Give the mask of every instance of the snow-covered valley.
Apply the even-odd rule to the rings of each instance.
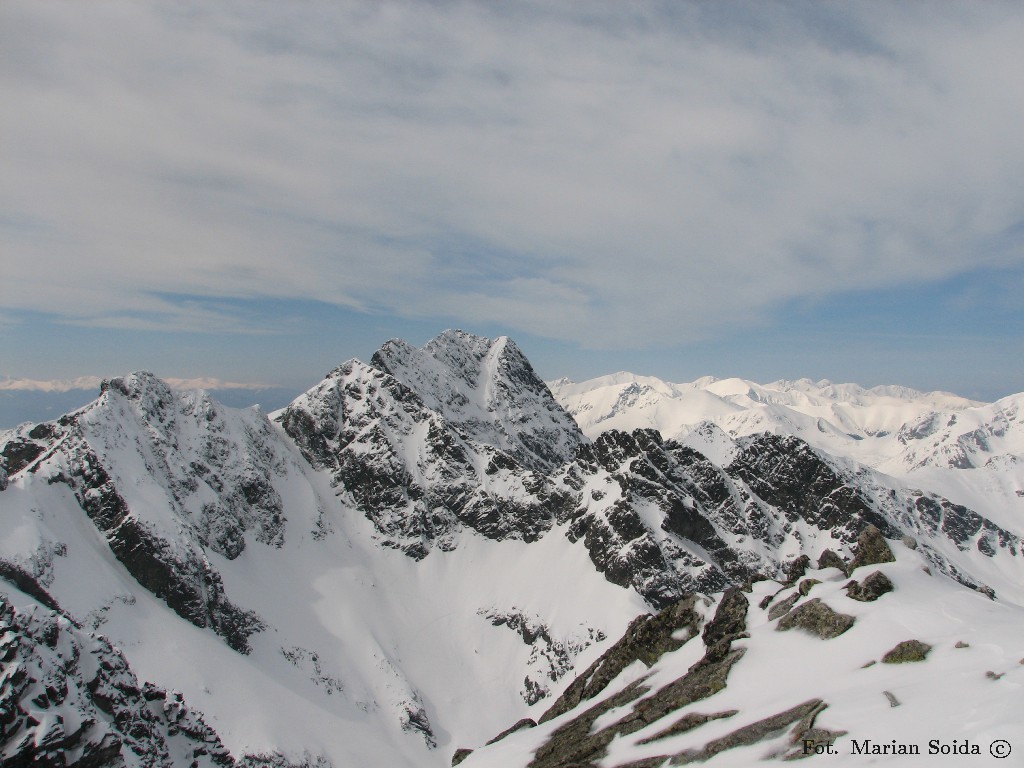
[[[1005,714],[1024,703],[1021,620],[1024,603],[1024,438],[1019,395],[986,405],[943,394],[800,381],[762,386],[735,380],[676,385],[627,374],[545,386],[513,342],[449,330],[420,349],[391,340],[369,362],[347,361],[280,412],[227,408],[200,391],[177,392],[147,373],[106,380],[97,401],[58,420],[0,433],[0,591],[5,635],[2,753],[4,761],[59,765],[448,766],[457,748],[477,748],[523,717],[538,721],[581,672],[600,660],[637,618],[696,598],[694,625],[707,625],[728,586],[748,587],[745,653],[722,692],[700,702],[700,711],[728,711],[744,698],[741,719],[752,722],[816,696],[829,704],[818,724],[863,739],[924,738],[927,722],[943,737],[1008,739],[1024,753],[1024,732]],[[802,555],[816,564],[826,549],[838,560],[807,572],[809,595],[857,617],[856,628],[834,641],[768,631],[768,608],[757,607]],[[869,525],[889,541],[897,560],[880,568],[897,586],[876,603],[848,606],[843,569]],[[643,745],[613,741],[599,764],[613,767],[697,748],[743,724],[723,718],[695,729],[698,740]],[[572,719],[567,709],[559,718],[469,755],[468,765],[525,766],[553,728]],[[607,680],[609,696],[647,674],[655,687],[679,677],[709,649],[691,642]],[[936,648],[924,664],[857,671],[908,633]],[[971,721],[955,729],[956,697],[939,695],[943,679],[961,674]],[[874,698],[884,688],[906,703],[884,717]],[[771,689],[798,658],[801,667],[776,705]],[[754,746],[715,756],[715,765],[747,764]],[[947,650],[956,639],[971,643],[972,651]],[[827,669],[838,670],[827,684],[815,685]]]

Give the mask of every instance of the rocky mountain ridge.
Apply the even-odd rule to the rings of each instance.
[[[913,536],[930,568],[986,594],[1014,597],[1024,563],[1019,531],[946,499],[815,448],[797,437],[768,434],[730,436],[710,424],[677,442],[652,429],[610,430],[589,439],[561,408],[514,343],[450,330],[419,350],[399,341],[387,342],[368,364],[349,360],[280,412],[225,408],[200,392],[176,393],[148,373],[105,381],[98,401],[61,419],[0,434],[0,504],[12,534],[0,539],[0,573],[18,610],[45,595],[81,624],[108,628],[139,676],[197,700],[230,752],[296,762],[376,760],[383,749],[389,765],[443,764],[439,753],[491,733],[503,718],[542,707],[638,613],[764,577],[780,577],[800,557],[849,556],[859,533],[871,524],[892,538]],[[265,697],[287,702],[297,715],[286,726],[244,708]],[[194,665],[157,650],[168,643],[198,655]],[[351,722],[325,743],[321,734]],[[500,681],[481,693],[480,680]]]
[[[952,755],[966,765],[981,765],[1010,754],[1024,737],[1024,727],[1004,709],[1019,705],[1024,659],[1016,660],[1023,647],[1011,627],[1021,620],[1020,605],[991,606],[984,598],[956,588],[951,592],[933,576],[914,548],[886,541],[874,526],[861,532],[853,561],[801,562],[786,581],[766,580],[726,590],[714,600],[691,594],[654,616],[642,616],[537,719],[523,720],[477,749],[462,748],[452,763],[470,768],[581,768],[600,765],[612,768],[657,768],[715,760],[715,766],[744,766],[765,760],[785,761],[825,755],[830,765],[853,766],[876,761],[879,755]],[[988,613],[1000,614],[995,624],[981,618]]]
[[[712,422],[734,437],[767,431],[798,436],[814,446],[894,474],[909,473],[928,467],[968,469],[1010,462],[1024,450],[1021,422],[1022,396],[1013,394],[994,403],[983,403],[942,392],[925,393],[903,387],[885,386],[867,389],[851,384],[837,385],[827,381],[780,381],[765,385],[740,379],[717,380],[709,376],[687,384],[673,384],[651,377],[622,373],[578,383],[563,379],[550,383],[557,400],[578,420],[584,432],[592,436],[611,428],[630,429],[640,426],[658,428],[666,438],[682,439],[701,423]]]

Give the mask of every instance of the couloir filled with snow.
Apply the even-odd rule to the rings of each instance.
[[[710,594],[756,574],[774,577],[799,554],[817,557],[828,547],[848,556],[858,530],[870,522],[921,542],[884,567],[899,589],[857,613],[856,633],[824,642],[771,632],[765,617],[752,608],[748,651],[720,700],[751,718],[812,688],[830,701],[823,723],[876,738],[925,737],[925,723],[944,736],[1024,738],[1011,716],[1021,702],[1019,632],[1024,592],[1022,440],[1019,396],[984,405],[951,395],[800,381],[761,386],[735,379],[676,385],[623,373],[579,384],[562,380],[545,387],[512,341],[449,331],[421,348],[391,340],[367,363],[349,360],[280,412],[228,408],[201,391],[176,391],[146,372],[108,380],[95,403],[56,421],[0,432],[0,592],[22,627],[22,651],[38,671],[60,665],[43,648],[33,657],[30,627],[57,619],[76,648],[117,648],[137,678],[181,698],[218,736],[233,759],[244,765],[448,766],[457,747],[478,747],[524,716],[536,719],[633,621],[698,587]],[[115,722],[103,699],[87,704],[90,679],[73,684],[84,700],[18,700],[39,739],[84,716]],[[935,663],[904,670],[860,668],[910,631],[936,645]],[[465,765],[525,765],[543,726],[474,753]],[[651,673],[666,679],[693,661],[694,644],[660,660]],[[632,742],[615,743],[603,765],[617,765],[653,754]],[[836,602],[844,579],[825,568],[812,595]],[[974,714],[965,719],[951,706],[950,679]],[[148,759],[125,743],[125,765],[146,765]],[[748,749],[714,764],[740,764],[756,755]],[[879,686],[906,702],[890,713]],[[17,749],[24,733],[4,736],[6,750]],[[770,582],[757,581],[750,599],[755,604]],[[971,643],[970,652],[948,649],[956,639]],[[982,666],[1003,677],[975,680]]]

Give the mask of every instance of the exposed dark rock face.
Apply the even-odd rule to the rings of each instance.
[[[804,520],[821,529],[833,531],[840,540],[850,543],[864,524],[872,524],[895,535],[896,530],[892,523],[871,506],[860,494],[807,444],[792,436],[779,436],[765,433],[748,441],[726,470],[730,475],[743,480],[760,499],[779,510],[788,522]]]
[[[697,727],[713,720],[729,718],[737,714],[738,710],[728,710],[723,712],[709,713],[689,713],[683,716],[668,728],[642,740],[637,743],[644,744],[651,743],[672,736],[687,732]],[[658,759],[663,761],[664,757]]]
[[[846,587],[848,596],[853,599],[863,602],[870,602],[876,600],[882,595],[894,590],[894,585],[889,578],[879,571],[875,571],[862,582],[851,581]]]
[[[577,507],[570,515],[569,539],[582,539],[598,569],[613,583],[633,587],[655,607],[665,607],[689,591],[714,591],[724,588],[731,579],[740,582],[748,579],[750,567],[760,562],[748,552],[738,552],[727,544],[699,500],[708,496],[693,475],[694,471],[722,492],[731,517],[744,531],[748,528],[728,491],[721,473],[700,455],[677,444],[663,441],[655,430],[637,430],[630,434],[612,430],[601,435],[592,445],[582,446],[574,463],[562,471],[561,482],[571,488],[598,487],[602,490],[577,495]],[[655,510],[661,525],[652,527],[649,510]]]
[[[134,517],[96,455],[83,446],[74,454],[71,477],[60,478],[72,488],[80,505],[99,530],[104,533],[110,549],[142,586],[167,603],[177,614],[199,627],[210,627],[234,649],[243,653],[249,652],[248,637],[264,628],[264,624],[255,613],[238,608],[225,597],[220,575],[207,560],[188,551],[182,552],[154,532],[142,521]]]
[[[1015,554],[1021,547],[1020,538],[966,507],[935,496],[920,494],[913,499],[914,510],[921,522],[923,530],[934,536],[940,533],[952,540],[962,551],[966,551],[974,541],[978,551],[992,558],[1000,548],[1009,550]]]
[[[247,754],[241,759],[239,768],[334,768],[332,762],[322,755],[312,754],[306,751],[301,759],[297,760],[288,758],[276,752],[272,753]]]
[[[723,657],[734,640],[744,636],[749,602],[745,595],[738,587],[732,587],[724,593],[713,618],[704,628],[702,638],[707,649],[707,657]]]
[[[724,688],[730,669],[743,655],[743,650],[730,650],[722,657],[712,661],[706,657],[696,664],[682,677],[649,696],[640,698],[650,691],[641,681],[634,682],[617,694],[604,700],[556,730],[548,741],[537,750],[528,768],[571,768],[596,765],[605,754],[608,744],[617,736],[633,733],[661,719],[671,713],[710,696]],[[626,715],[613,724],[593,733],[593,726],[599,716],[622,706],[636,702]]]
[[[451,763],[453,767],[462,763],[468,756],[472,754],[474,750],[466,748],[458,748],[453,755]]]
[[[497,742],[514,733],[524,729],[536,727],[537,723],[532,718],[523,718],[515,723],[514,725],[498,734],[498,735],[485,743],[489,745]]]
[[[244,411],[245,419],[228,421],[224,408],[203,393],[176,393],[150,373],[139,373],[109,381],[104,407],[133,424],[137,433],[145,434],[148,440],[137,447],[165,494],[172,513],[191,524],[199,544],[233,560],[245,549],[247,534],[262,544],[282,546],[286,522],[280,497],[273,483],[283,475],[286,459],[276,447],[272,426],[264,415]],[[82,423],[82,433],[92,449],[102,454],[118,441],[117,424],[98,424],[94,428]]]
[[[798,586],[798,593],[802,596],[807,596],[814,586],[821,583],[821,581],[817,579],[810,578],[801,580]]]
[[[537,750],[529,768],[563,768],[593,766],[605,755],[608,744],[617,736],[633,733],[693,703],[707,698],[725,687],[729,672],[743,654],[743,650],[733,650],[730,643],[745,634],[748,603],[740,589],[731,589],[723,597],[713,619],[705,627],[703,638],[708,645],[704,656],[681,677],[651,694],[643,679],[632,683],[620,692],[600,702],[556,730],[548,741]],[[643,636],[654,641],[651,648],[664,647],[667,638],[671,643],[672,626],[684,626],[696,632],[693,604],[688,599],[666,610],[674,612],[669,616],[660,615],[641,624],[635,622],[625,636],[592,668],[594,674],[583,680],[582,692],[599,675],[607,680],[588,695],[575,695],[565,703],[561,700],[541,718],[541,722],[556,717],[599,692],[635,657]],[[633,706],[616,722],[595,732],[594,723],[603,714],[633,702]],[[678,720],[671,728],[686,728]],[[729,716],[727,712],[705,718]],[[648,649],[647,657],[659,658]]]
[[[716,755],[729,749],[750,745],[778,735],[795,723],[788,742],[795,747],[808,737],[813,728],[814,719],[828,706],[820,699],[812,699],[779,713],[738,729],[722,737],[712,740],[700,750],[687,751],[679,753],[672,757],[671,765],[682,765],[698,762],[705,762]],[[823,741],[842,735],[846,732],[827,732],[814,729],[815,735],[812,739]],[[801,755],[801,749],[795,748],[785,755],[787,760]],[[822,738],[822,734],[827,734],[827,738]]]
[[[900,507],[898,494],[881,493],[857,477],[841,472],[799,439],[764,435],[739,441],[740,452],[724,471],[691,449],[663,439],[654,430],[638,430],[632,433],[608,431],[580,449],[577,460],[562,470],[557,481],[575,493],[577,507],[568,516],[570,539],[582,539],[598,569],[615,583],[631,586],[656,607],[667,605],[687,591],[711,592],[750,580],[757,574],[778,572],[783,564],[764,553],[776,551],[788,540],[803,546],[801,527],[809,523],[850,552],[862,531],[870,527],[895,537],[905,529],[920,532],[923,525],[914,512]],[[986,534],[984,523],[976,534],[981,550],[989,540],[1017,557],[1020,543],[1010,534]],[[982,588],[933,548],[925,553],[943,572],[974,588]],[[819,557],[820,565],[848,572],[851,568],[836,551],[827,548]],[[805,552],[789,563],[783,577],[796,580],[811,562]],[[662,521],[658,529],[651,526],[649,511],[654,508]]]
[[[419,396],[388,373],[352,360],[332,372],[322,383],[287,407],[278,419],[313,467],[328,469],[353,506],[364,512],[381,534],[383,544],[401,549],[416,559],[424,557],[435,547],[445,551],[456,547],[461,525],[491,538],[534,541],[551,528],[558,503],[555,490],[544,476],[522,467],[515,459],[491,446],[476,442],[426,406]],[[410,454],[419,457],[414,465],[408,462]]]
[[[796,628],[802,629],[823,639],[830,639],[836,637],[850,629],[855,621],[854,617],[848,615],[837,613],[819,599],[815,598],[806,602],[795,608],[780,619],[776,629],[780,631],[784,631]]]
[[[640,616],[631,623],[624,635],[595,662],[579,676],[541,717],[538,722],[543,723],[572,709],[584,701],[595,697],[628,666],[638,660],[650,667],[665,653],[680,648],[688,640],[672,637],[681,630],[686,630],[687,639],[696,636],[703,620],[697,606],[697,596],[691,594],[653,616]]]
[[[788,613],[800,598],[801,596],[797,591],[789,596],[769,608],[768,618],[770,622]]]
[[[236,765],[217,735],[199,714],[187,707],[180,694],[166,691],[148,683],[140,684],[119,650],[111,646],[104,637],[86,634],[68,618],[54,611],[19,610],[0,592],[0,659],[4,660],[0,689],[0,757],[4,766],[72,766],[82,768],[124,765],[124,756],[130,752],[138,763],[161,768],[185,768],[172,760],[172,754],[192,754],[191,766],[210,768]]]
[[[530,658],[527,665],[529,671],[524,680],[524,687],[520,692],[527,704],[531,705],[550,695],[549,684],[557,681],[574,668],[573,660],[584,650],[595,642],[600,642],[606,638],[603,632],[589,628],[585,633],[563,638],[553,637],[548,627],[536,617],[515,609],[509,611],[481,610],[477,612],[489,619],[493,626],[504,626],[517,633],[531,650]]]
[[[371,357],[371,366],[393,377],[418,395],[427,408],[439,414],[461,434],[476,442],[496,449],[527,469],[549,472],[571,460],[584,438],[575,422],[558,404],[516,344],[508,338],[488,339],[458,330],[448,330],[418,349],[398,339],[387,342]]]
[[[43,587],[35,577],[17,564],[0,559],[0,578],[5,580],[52,611],[62,612],[56,601]]]
[[[20,430],[0,451],[19,458],[20,471],[38,473],[49,482],[67,484],[84,512],[104,536],[112,552],[142,586],[166,602],[179,615],[198,626],[211,628],[241,653],[249,649],[247,638],[264,627],[258,616],[233,604],[225,595],[221,578],[204,553],[207,548],[232,560],[245,548],[247,535],[264,544],[281,546],[285,520],[280,496],[273,481],[283,473],[283,457],[276,452],[272,427],[264,416],[253,413],[229,421],[223,409],[206,396],[193,393],[174,394],[165,383],[145,372],[105,381],[99,401],[55,422]],[[124,487],[145,483],[156,492],[145,499],[164,498],[167,510],[133,509],[123,493]],[[120,476],[126,469],[109,456],[135,456],[145,468],[146,476]],[[147,513],[167,521],[161,530],[146,518]]]
[[[789,583],[795,583],[799,578],[803,576],[810,564],[810,558],[805,554],[796,558],[784,567],[785,581]]]
[[[437,747],[436,737],[426,711],[418,697],[414,696],[413,700],[406,707],[400,721],[403,730],[419,734],[428,748],[433,749]]]
[[[43,453],[45,448],[36,442],[19,436],[8,441],[0,450],[0,469],[4,470],[6,475],[12,475],[18,473]]]
[[[933,646],[915,639],[911,639],[898,644],[884,655],[882,659],[882,663],[893,664],[917,662],[924,661]]]

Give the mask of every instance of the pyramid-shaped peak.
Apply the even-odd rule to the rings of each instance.
[[[516,344],[506,336],[492,339],[454,329],[445,331],[418,348],[402,340],[393,339],[381,346],[371,359],[372,366],[392,376],[419,396],[426,405],[475,439],[510,452],[525,466],[547,469],[571,458],[583,437],[576,423],[558,404]]]
[[[526,357],[508,337],[502,336],[492,339],[457,329],[448,329],[418,348],[401,339],[392,339],[381,346],[371,359],[371,365],[394,376],[425,398],[429,405],[433,402],[429,391],[423,391],[415,385],[417,380],[428,379],[435,384],[450,385],[458,380],[460,388],[482,392],[489,389],[488,385],[505,376],[518,381],[527,388],[538,392],[547,388],[536,376]]]

